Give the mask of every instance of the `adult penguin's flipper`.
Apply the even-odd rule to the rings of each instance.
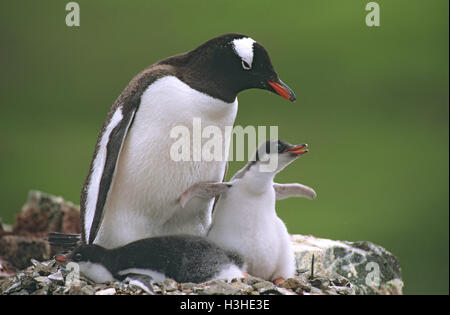
[[[112,183],[121,151],[128,131],[134,118],[136,108],[124,110],[122,105],[112,110],[109,115],[109,119],[107,119],[97,143],[96,149],[90,171],[82,192],[81,210],[82,222],[82,233],[83,241],[89,244],[93,243],[97,235],[104,213],[104,208]]]

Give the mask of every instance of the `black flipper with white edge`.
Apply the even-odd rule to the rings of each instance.
[[[87,188],[86,204],[82,222],[84,226],[83,230],[86,235],[82,238],[89,244],[93,243],[99,230],[104,213],[104,208],[115,172],[118,161],[128,130],[132,124],[136,109],[125,111],[121,109],[124,107],[118,107],[107,124],[104,132],[97,145],[97,150],[92,167],[92,172],[89,177],[90,182]],[[100,171],[102,175],[98,175]]]

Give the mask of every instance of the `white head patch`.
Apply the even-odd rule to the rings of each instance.
[[[252,66],[253,56],[253,45],[255,42],[252,38],[246,37],[243,38],[232,40],[234,50],[235,50],[239,57],[251,66]]]

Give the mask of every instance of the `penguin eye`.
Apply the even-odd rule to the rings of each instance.
[[[74,256],[74,260],[77,261],[81,261],[82,259],[82,255],[79,253],[78,253]]]
[[[250,66],[246,61],[242,60],[242,65],[243,69],[248,70],[252,69],[251,68],[251,64]]]

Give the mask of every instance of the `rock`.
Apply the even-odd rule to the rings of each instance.
[[[49,259],[50,255],[50,248],[49,244],[45,241],[41,239],[32,237],[19,236],[13,235],[4,235],[0,240],[0,255],[15,267],[18,269],[23,269],[31,264],[30,260],[33,258],[39,260],[44,260]]]
[[[116,293],[116,289],[114,288],[106,288],[108,289],[104,289],[96,292],[95,295],[115,295]]]
[[[49,258],[51,254],[50,248],[48,244],[44,239],[49,231],[69,233],[80,233],[80,214],[79,207],[65,201],[60,197],[53,196],[37,191],[29,191],[28,200],[16,217],[16,222],[13,228],[11,229],[0,223],[0,257],[1,255],[0,277],[5,276],[5,261],[17,269],[22,269],[30,265],[30,259],[45,260]]]
[[[314,254],[314,276],[320,278],[329,279],[338,278],[342,281],[347,282],[346,286],[350,286],[354,290],[356,294],[402,294],[403,283],[401,279],[401,270],[397,258],[382,247],[369,242],[356,242],[338,241],[316,238],[312,236],[292,235],[293,245],[298,270],[311,270],[312,257]],[[320,289],[330,285],[328,284],[318,283],[315,281],[313,286]],[[350,292],[346,288],[345,292]]]
[[[197,288],[194,292],[201,295],[234,295],[241,294],[241,293],[240,289],[222,280],[216,280],[209,283],[210,284],[202,288]]]
[[[44,276],[37,276],[39,277],[35,277],[34,280],[41,283],[47,284],[47,285],[51,283],[51,281],[48,277]]]
[[[240,280],[242,279],[233,279],[232,284],[233,286],[240,290],[240,294],[249,295],[247,294],[252,294],[255,290],[253,286],[245,283]]]
[[[42,263],[34,259],[31,259],[31,263],[35,266],[35,270],[39,275],[43,276],[47,276],[53,273],[55,271],[54,270],[53,266],[55,265],[54,261],[44,262]]]
[[[59,271],[54,273],[53,273],[48,276],[47,278],[53,281],[61,283],[61,284],[64,283],[64,279],[62,274],[61,271]]]
[[[0,257],[0,278],[3,278],[13,276],[17,271],[9,262],[4,259]]]
[[[5,295],[13,293],[21,289],[22,284],[19,280],[18,282],[14,283],[4,291],[4,293]]]
[[[279,295],[296,295],[293,291],[285,288],[280,287],[276,287],[276,290]]]
[[[323,295],[326,293],[321,290],[317,288],[313,287],[312,287],[309,293],[309,294],[314,295]]]
[[[300,285],[300,281],[298,279],[292,278],[288,278],[290,279],[287,279],[279,285],[282,287],[287,289],[291,289],[293,290],[297,289]]]
[[[244,283],[252,286],[257,283],[261,281],[261,279],[254,277],[250,276],[250,277],[243,278],[241,281]]]
[[[80,212],[79,207],[69,202],[63,200],[63,198],[50,195],[37,191],[30,191],[27,202],[19,213],[16,218],[16,222],[13,228],[13,234],[20,235],[38,237],[46,237],[48,232],[80,233]]]
[[[178,290],[178,283],[175,281],[171,279],[165,279],[163,283],[164,289],[167,292],[172,292]]]
[[[184,283],[182,284],[181,285],[181,289],[184,290],[193,290],[195,286],[196,288],[197,284],[193,283]]]
[[[262,281],[255,283],[253,286],[253,288],[259,291],[266,290],[268,290],[274,287],[274,284],[272,282],[268,281]]]

